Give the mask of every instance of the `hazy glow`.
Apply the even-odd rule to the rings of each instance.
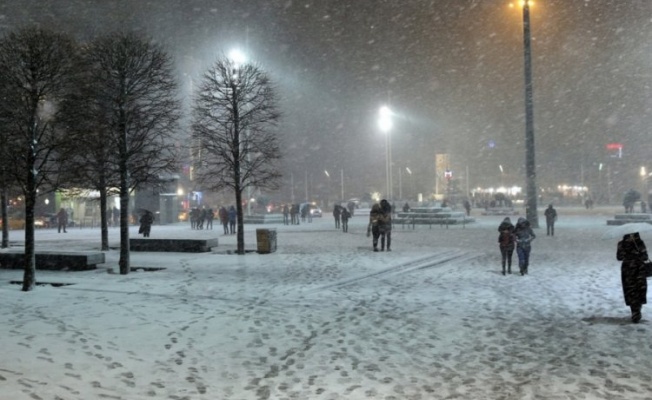
[[[393,126],[392,118],[391,117],[392,113],[390,109],[386,106],[382,106],[379,111],[379,117],[378,124],[381,131],[385,133],[389,132]]]

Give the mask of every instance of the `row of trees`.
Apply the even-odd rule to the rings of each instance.
[[[278,117],[273,88],[265,74],[253,65],[237,66],[223,57],[205,74],[193,111],[193,136],[191,149],[182,149],[179,125],[181,114],[172,59],[158,43],[134,34],[111,34],[81,45],[65,35],[36,28],[27,28],[8,34],[0,40],[0,175],[3,228],[3,248],[8,244],[7,195],[9,188],[18,188],[25,197],[25,267],[23,291],[33,290],[35,283],[34,213],[38,191],[80,187],[96,189],[100,194],[102,250],[108,250],[107,198],[117,190],[120,197],[120,274],[129,273],[129,194],[137,188],[158,183],[160,175],[179,171],[181,150],[192,150],[198,181],[204,190],[233,189],[238,207],[238,253],[244,254],[241,199],[242,191],[250,185],[275,188],[279,177],[274,161],[281,158],[273,128]]]

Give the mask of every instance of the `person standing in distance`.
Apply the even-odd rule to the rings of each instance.
[[[557,219],[557,213],[552,204],[549,204],[548,208],[545,210],[544,214],[546,219],[547,235],[550,236],[554,236],[554,225]]]

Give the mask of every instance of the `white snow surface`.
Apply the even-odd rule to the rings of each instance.
[[[615,257],[617,239],[600,239],[608,228],[605,222],[621,209],[604,207],[592,210],[559,207],[555,237],[546,236],[544,219],[541,214],[528,275],[501,276],[497,226],[504,217],[473,214],[477,222],[463,226],[417,226],[415,230],[395,226],[391,252],[372,252],[364,214],[352,217],[348,234],[335,229],[331,215],[298,226],[245,225],[246,248],[256,250],[256,229],[277,228],[278,250],[272,254],[228,254],[235,249],[235,235],[224,235],[218,223],[213,230],[191,230],[187,223],[153,227],[151,238],[219,238],[219,246],[208,253],[131,252],[131,267],[165,268],[159,271],[119,275],[119,228],[110,228],[111,251],[106,252],[107,262],[91,272],[37,271],[37,282],[71,283],[60,287],[43,285],[30,292],[21,292],[22,270],[0,270],[0,400],[144,399],[592,399],[652,399],[652,316],[644,306],[642,323],[633,324],[623,300],[619,264]],[[100,229],[72,228],[60,234],[54,229],[36,231],[37,249],[100,250]],[[24,243],[23,231],[11,231],[12,246],[17,249]],[[652,233],[641,234],[651,247]],[[130,231],[131,237],[138,237],[135,225]],[[518,271],[516,253],[513,271]]]

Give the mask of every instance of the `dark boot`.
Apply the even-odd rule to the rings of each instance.
[[[632,316],[631,314],[631,319],[633,323],[639,323],[642,317],[641,310],[641,305],[632,305],[631,308]]]

